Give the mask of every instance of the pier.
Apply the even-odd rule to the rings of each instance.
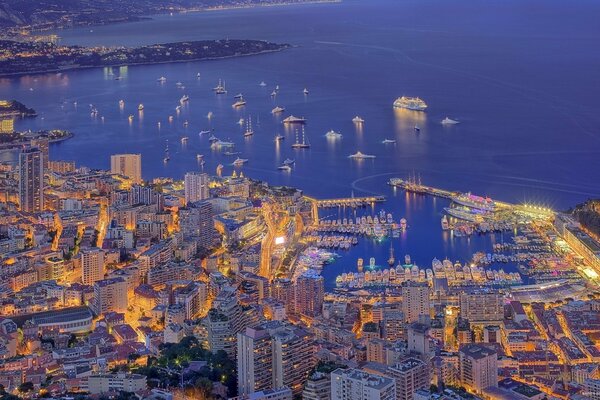
[[[346,207],[353,207],[355,208],[368,206],[376,203],[385,201],[385,196],[347,197],[349,198],[324,199],[317,199],[306,196],[303,197],[312,204],[312,212],[315,223],[318,223],[318,209],[321,208]]]

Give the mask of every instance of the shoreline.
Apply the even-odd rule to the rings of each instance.
[[[0,73],[0,79],[8,79],[30,75],[37,75],[53,73],[59,73],[71,71],[83,70],[97,68],[111,68],[127,66],[127,67],[134,66],[154,65],[165,64],[190,62],[211,61],[241,57],[246,57],[272,53],[279,52],[296,46],[288,45],[278,49],[266,50],[250,53],[225,56],[200,58],[181,60],[157,61],[152,61],[121,64],[113,64],[89,66],[83,66],[75,65],[64,68],[30,71],[24,72],[4,73]]]
[[[119,20],[110,20],[94,23],[77,25],[65,27],[59,26],[55,26],[44,28],[30,28],[30,33],[40,34],[44,34],[48,32],[52,32],[60,37],[59,32],[68,29],[75,29],[98,26],[104,26],[116,24],[123,24],[141,22],[154,19],[152,17],[180,14],[206,12],[223,11],[241,9],[246,9],[266,7],[282,7],[298,5],[315,4],[329,4],[342,3],[343,0],[307,0],[305,1],[284,1],[280,3],[273,4],[269,3],[265,3],[242,5],[232,5],[220,7],[216,6],[201,8],[192,8],[172,10],[165,10],[148,14],[131,15]],[[19,26],[13,26],[0,29],[0,37],[5,32],[11,32],[12,30],[19,29]],[[6,37],[7,40],[17,40],[13,37]]]
[[[333,4],[342,3],[342,0],[306,0],[308,1],[294,2],[285,2],[274,4],[265,3],[261,4],[245,5],[236,5],[220,7],[212,7],[193,9],[195,8],[184,10],[178,11],[177,14],[197,13],[206,12],[225,11],[242,9],[265,8],[274,7],[272,8],[280,7],[308,5],[313,4]],[[161,13],[147,16],[151,18],[152,16],[163,15],[168,15]]]

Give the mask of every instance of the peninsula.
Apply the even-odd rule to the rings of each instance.
[[[0,119],[7,118],[11,118],[22,117],[20,118],[34,117],[37,115],[36,111],[15,100],[0,100]]]
[[[171,43],[149,45],[135,48],[123,47],[89,47],[58,45],[46,42],[21,42],[6,40],[0,40],[0,76],[34,73],[55,72],[83,68],[162,63],[204,60],[260,54],[282,50],[291,47],[287,44],[280,44],[256,40],[208,40]]]

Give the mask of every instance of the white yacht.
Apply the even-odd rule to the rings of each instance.
[[[285,108],[278,106],[277,106],[271,110],[271,113],[274,114],[278,114],[286,110],[285,109]]]
[[[234,108],[238,108],[246,105],[246,101],[242,98],[240,96],[237,101],[232,104],[233,109]]]
[[[210,133],[210,130],[201,130],[199,133],[199,135],[207,134]]]
[[[308,89],[306,88],[304,88],[303,93],[304,95],[308,95],[309,93]]]
[[[207,115],[207,118],[210,119],[212,118],[214,114],[212,113],[214,112],[209,111]]]
[[[391,144],[396,143],[396,140],[394,139],[387,139],[387,138],[382,141],[383,144]]]
[[[287,158],[287,159],[283,161],[283,165],[291,165],[295,164],[295,160],[293,159],[291,159]]]
[[[265,87],[268,85],[263,81],[262,81],[258,84],[260,85],[258,86]]]
[[[230,148],[235,146],[236,145],[232,142],[229,142],[218,140],[211,144],[211,148],[215,149],[224,148]]]
[[[290,165],[289,165],[283,164],[285,165],[278,166],[277,169],[283,171],[290,172],[292,169]]]
[[[302,124],[306,123],[306,119],[302,117],[296,117],[292,115],[291,115],[286,118],[283,121],[284,124]]]
[[[140,103],[138,106],[138,110],[141,111],[145,110],[144,109],[144,105]]]
[[[189,96],[184,94],[180,99],[180,103],[182,103],[182,104],[189,101]]]
[[[159,81],[157,82],[163,83],[167,81],[167,78],[163,76],[162,76],[156,80]]]
[[[441,122],[441,124],[446,125],[452,125],[459,124],[460,122],[456,120],[450,119],[449,117],[445,117]]]
[[[248,159],[243,159],[238,157],[233,163],[234,166],[241,166],[248,162]]]
[[[373,159],[377,157],[374,155],[363,154],[362,152],[358,151],[356,153],[348,156],[348,158],[357,159]]]
[[[122,108],[126,105],[125,104],[124,100],[119,100],[119,107]]]
[[[355,116],[352,120],[353,123],[357,124],[361,124],[365,122],[361,117],[357,116]]]
[[[342,137],[342,134],[333,130],[329,130],[325,135],[328,139],[337,139]]]

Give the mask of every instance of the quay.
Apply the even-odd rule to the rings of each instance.
[[[385,196],[347,197],[349,198],[324,199],[316,199],[308,196],[304,196],[305,200],[311,203],[312,207],[313,221],[318,224],[319,219],[318,214],[318,210],[319,208],[346,207],[353,207],[355,208],[368,206],[376,203],[385,201]]]
[[[398,178],[391,178],[388,182],[389,185],[395,187],[400,188],[406,191],[419,194],[430,195],[451,200],[464,193],[457,191],[450,191],[420,184],[420,180],[405,180]],[[509,207],[525,208],[530,213],[535,211],[535,208],[528,207],[527,205],[518,205],[499,201],[494,199],[494,202],[497,206],[506,208]],[[539,209],[540,213],[547,212],[550,210]]]

